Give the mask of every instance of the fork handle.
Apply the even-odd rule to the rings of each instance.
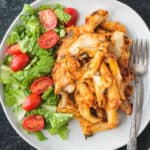
[[[136,126],[136,114],[133,114],[133,118],[132,119],[130,131],[129,136],[129,140],[127,144],[127,150],[137,150],[137,139]]]
[[[129,141],[127,145],[127,150],[137,150],[137,143],[136,139],[133,139]]]
[[[135,94],[134,101],[133,114],[132,118],[130,131],[129,136],[129,141],[127,145],[127,150],[136,150],[137,148],[137,137],[138,133],[141,120],[142,113],[143,103],[143,90],[144,92],[143,85],[143,79],[141,78],[137,78],[135,82],[135,89],[136,87],[135,92],[136,92]]]

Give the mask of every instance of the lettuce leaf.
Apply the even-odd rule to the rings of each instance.
[[[48,129],[48,132],[52,135],[58,134],[63,140],[67,139],[68,134],[69,130],[66,125],[65,125],[61,127],[57,129],[58,128],[52,128]]]
[[[31,5],[27,4],[24,4],[23,10],[22,11],[26,13],[33,14],[37,13],[36,12],[36,8],[35,10]]]
[[[20,38],[19,34],[15,31],[11,32],[11,33],[8,38],[6,43],[9,45],[11,45],[17,43],[20,39]]]
[[[13,107],[13,112],[15,113],[16,117],[19,122],[22,121],[22,120],[24,117],[26,113],[22,108],[22,105],[20,104],[16,105]],[[22,98],[21,101],[23,100]]]
[[[34,16],[31,16],[29,20],[27,21],[26,26],[26,32],[27,36],[33,36],[38,35],[38,37],[41,32],[41,27],[38,17]]]
[[[6,65],[2,65],[0,69],[0,82],[4,84],[8,84],[12,82],[12,73],[11,69],[7,66]]]
[[[50,121],[52,128],[54,128],[58,129],[63,126],[67,124],[68,122],[73,116],[72,114],[58,113],[53,113],[52,118],[51,116]]]
[[[13,83],[10,85],[5,85],[4,90],[4,98],[7,106],[12,106],[16,105],[17,106],[21,104],[22,104],[23,100],[25,99],[29,92],[27,90],[17,89],[13,89]]]
[[[67,23],[71,18],[71,16],[67,13],[65,13],[63,9],[57,8],[56,10],[55,8],[55,13],[59,19],[61,23]]]
[[[40,57],[39,60],[38,62],[37,60],[37,63],[33,69],[35,71],[41,74],[49,74],[51,71],[54,64],[54,60],[55,61],[53,56],[49,55],[44,55]]]
[[[20,40],[25,37],[25,26],[23,25],[17,25],[14,29],[10,34],[6,42],[8,45],[11,45],[16,43]]]
[[[43,93],[42,97],[43,101],[50,105],[57,105],[58,101],[58,96],[54,94],[54,88],[53,87],[49,87],[48,90]]]
[[[68,131],[69,131],[67,126],[69,121],[73,116],[72,114],[56,113],[55,112],[51,118],[50,117],[51,128],[49,129],[48,130],[51,135],[57,134],[64,140],[66,139],[68,135]]]
[[[40,131],[35,133],[34,133],[38,139],[39,141],[43,141],[47,140],[47,137],[43,134],[44,133]]]
[[[3,64],[6,66],[9,66],[12,60],[12,56],[8,55],[7,55],[4,60]]]
[[[67,139],[68,134],[69,130],[67,126],[66,125],[61,127],[57,130],[57,134],[64,140]]]

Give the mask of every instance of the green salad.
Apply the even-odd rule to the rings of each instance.
[[[65,27],[71,20],[71,14],[64,12],[65,7],[59,4],[53,5],[43,5],[35,9],[31,5],[25,4],[22,12],[20,16],[20,22],[13,30],[10,34],[7,40],[6,56],[2,66],[1,65],[0,81],[3,85],[4,95],[4,99],[7,106],[11,107],[23,129],[29,133],[36,135],[38,139],[42,141],[47,139],[43,133],[43,129],[47,130],[51,135],[57,134],[63,139],[67,139],[68,127],[67,129],[68,121],[72,118],[72,114],[57,113],[57,106],[59,97],[54,93],[54,89],[53,82],[51,78],[51,73],[53,66],[55,62],[55,53],[60,44],[62,39],[65,35]]]

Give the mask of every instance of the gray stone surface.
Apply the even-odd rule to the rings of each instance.
[[[0,107],[0,150],[35,150],[31,146],[26,143],[18,136],[14,130],[10,125],[3,112],[1,106]],[[30,3],[34,1],[32,0],[0,0],[0,42],[6,31],[11,23],[15,18],[17,15],[21,10],[24,3]],[[150,27],[150,0],[120,0],[123,2],[127,4],[136,10],[143,18],[149,27]],[[140,136],[138,139],[138,144],[139,150],[148,150],[148,149],[150,146],[150,123],[145,130]],[[125,147],[121,148],[118,150],[125,150]]]

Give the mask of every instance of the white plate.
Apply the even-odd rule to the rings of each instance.
[[[100,132],[91,137],[86,140],[82,134],[81,130],[77,121],[72,121],[69,126],[70,128],[69,139],[65,141],[61,140],[58,136],[51,136],[47,134],[49,138],[46,142],[40,142],[33,136],[27,134],[23,132],[20,126],[10,108],[6,107],[1,97],[1,103],[5,113],[9,121],[18,134],[28,143],[37,149],[46,150],[100,150],[115,149],[126,144],[128,140],[129,129],[131,117],[127,117],[121,114],[120,117],[119,127],[110,131]],[[147,26],[138,14],[134,10],[130,8],[126,5],[122,3],[117,1],[103,0],[51,0],[51,4],[52,3],[60,3],[68,6],[77,8],[79,10],[80,14],[79,24],[84,23],[84,19],[86,15],[99,8],[105,9],[109,11],[111,20],[117,20],[126,25],[128,30],[129,34],[133,39],[137,37],[142,38],[150,39],[150,33]],[[145,78],[145,91],[144,105],[142,121],[140,129],[140,133],[148,123],[150,119],[150,108],[149,110],[150,103],[150,99],[149,101],[150,95],[149,89],[150,81],[149,77],[150,73],[149,71],[148,74]],[[1,44],[0,49],[1,49],[0,54],[0,60],[2,60],[4,53],[5,45],[5,41],[8,35],[16,23],[18,23],[18,16],[12,24],[8,30]],[[49,0],[38,0],[32,4],[35,8],[41,4],[50,2]]]

